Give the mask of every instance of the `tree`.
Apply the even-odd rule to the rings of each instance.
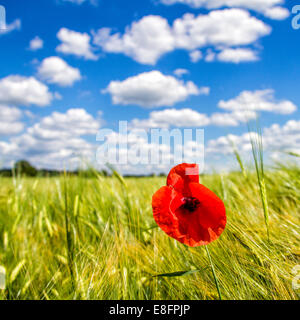
[[[29,176],[36,176],[38,171],[37,170],[37,169],[32,166],[28,161],[24,160],[20,160],[15,163],[14,168],[17,174]]]

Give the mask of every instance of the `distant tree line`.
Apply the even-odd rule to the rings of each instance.
[[[36,176],[47,177],[58,176],[64,174],[63,170],[38,169],[31,164],[31,163],[25,160],[20,160],[15,163],[12,169],[0,169],[0,176],[5,177],[19,176],[38,177]],[[87,168],[89,169],[81,170],[67,171],[68,175],[72,175],[76,176],[79,175],[85,177],[92,177],[96,175],[94,174],[99,174],[106,177],[112,175],[110,171],[102,170],[98,171],[93,168]],[[145,176],[152,177],[157,175],[153,174],[141,176],[129,175],[123,175],[129,177],[147,177]],[[165,176],[165,174],[161,173],[157,176]]]
[[[25,160],[20,160],[15,163],[12,169],[0,169],[0,176],[10,177],[19,175],[24,176],[32,177],[41,176],[58,176],[64,174],[64,170],[39,169],[35,168],[31,163]],[[68,175],[76,175],[91,176],[95,175],[95,170],[93,169],[87,169],[85,170],[81,170],[67,171]],[[97,173],[99,173],[104,176],[108,176],[109,174],[107,171],[103,170],[101,171],[97,171]]]

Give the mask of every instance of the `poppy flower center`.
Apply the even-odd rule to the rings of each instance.
[[[183,198],[183,203],[181,207],[184,209],[189,211],[192,212],[196,210],[200,204],[200,202],[197,198],[191,197],[187,197]]]

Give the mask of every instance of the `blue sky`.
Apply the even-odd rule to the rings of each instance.
[[[266,150],[276,158],[281,150],[300,152],[300,126],[299,115],[300,93],[298,89],[300,30],[293,30],[291,22],[294,15],[290,13],[295,1],[264,1],[242,0],[232,1],[234,7],[226,6],[229,1],[183,0],[133,0],[129,1],[49,0],[38,1],[0,0],[0,4],[6,8],[8,31],[0,33],[0,126],[0,160],[3,166],[9,166],[15,160],[25,157],[39,167],[62,167],[64,162],[80,152],[89,159],[95,152],[95,136],[99,127],[107,127],[117,131],[119,120],[126,120],[134,127],[144,128],[159,127],[177,128],[196,127],[205,128],[206,162],[230,154],[228,143],[222,138],[230,134],[240,151],[249,152],[249,143],[244,136],[247,129],[242,113],[246,110],[260,114],[261,123],[264,130]]]

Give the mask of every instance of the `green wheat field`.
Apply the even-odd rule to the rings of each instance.
[[[156,226],[152,216],[151,199],[153,193],[166,182],[164,177],[143,178],[124,178],[116,173],[111,177],[105,177],[95,172],[92,177],[72,176],[28,178],[24,177],[0,178],[0,265],[6,269],[6,290],[0,290],[0,299],[191,299],[218,299],[217,293],[205,247],[189,248],[170,238]],[[269,229],[269,239],[257,172],[245,169],[241,172],[200,176],[200,182],[213,190],[226,204],[228,224],[224,232],[218,240],[210,244],[209,248],[219,281],[223,299],[299,299],[299,291],[293,289],[293,268],[300,264],[300,168],[292,165],[278,166],[264,171],[265,197],[268,201]]]

